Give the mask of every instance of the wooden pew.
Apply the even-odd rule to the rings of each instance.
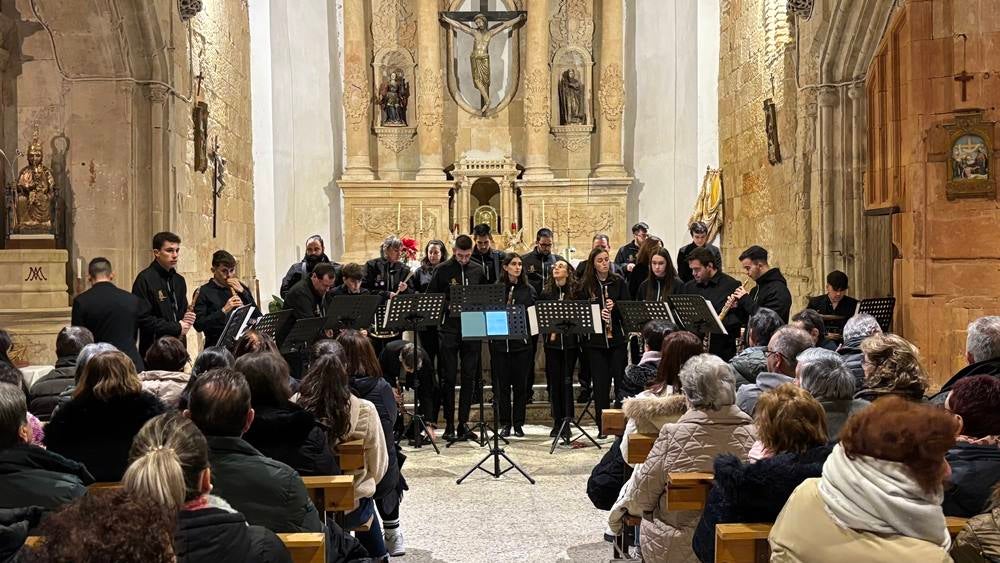
[[[716,524],[716,563],[752,563],[769,561],[770,553],[768,538],[772,524],[760,523],[736,523],[732,524]],[[966,518],[946,517],[948,532],[953,536],[957,535],[962,529],[966,522]]]
[[[325,563],[326,557],[325,534],[321,533],[283,533],[277,534],[285,546],[291,557],[293,563]]]
[[[314,504],[318,510],[329,512],[350,512],[354,507],[354,492],[353,475],[337,475],[335,476],[303,476],[302,480]]]
[[[639,464],[643,463],[651,450],[657,437],[657,434],[648,434],[637,433],[629,435],[628,456],[627,462],[631,464]]]
[[[606,409],[602,411],[602,428],[605,434],[610,435],[621,436],[624,432],[626,424],[626,419],[622,409]]]
[[[336,447],[336,451],[338,458],[341,471],[345,472],[359,470],[364,468],[364,447],[363,440],[358,440],[343,442]]]
[[[709,490],[714,479],[714,474],[701,472],[669,472],[670,482],[667,488],[667,511],[704,510]]]

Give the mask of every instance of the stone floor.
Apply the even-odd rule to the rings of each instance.
[[[533,486],[514,469],[497,479],[479,469],[459,486],[455,481],[488,453],[488,449],[469,442],[442,449],[438,456],[432,448],[404,448],[407,458],[404,473],[410,487],[402,504],[401,521],[408,554],[396,560],[412,562],[476,562],[480,561],[583,562],[608,561],[611,556],[611,546],[602,540],[607,513],[594,508],[586,496],[586,483],[592,468],[611,444],[611,440],[601,441],[603,448],[560,446],[550,455],[549,426],[528,425],[525,438],[512,438],[505,452],[537,481]],[[596,428],[591,427],[586,430],[596,437]],[[501,469],[508,467],[501,457]],[[493,468],[492,458],[486,467]]]

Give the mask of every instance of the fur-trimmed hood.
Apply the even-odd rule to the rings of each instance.
[[[673,394],[662,396],[645,396],[641,394],[633,398],[627,399],[623,402],[623,412],[627,419],[642,419],[647,420],[665,417],[678,417],[687,411],[686,397],[682,394]]]

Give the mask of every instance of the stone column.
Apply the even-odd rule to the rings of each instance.
[[[835,193],[837,189],[835,182],[836,167],[835,141],[837,132],[835,130],[835,112],[840,101],[837,88],[829,86],[824,86],[819,91],[818,98],[819,112],[820,152],[822,174],[820,175],[821,187],[821,258],[824,273],[838,268],[834,261],[835,232],[839,232],[835,223]]]
[[[346,143],[346,164],[343,178],[349,180],[374,180],[370,154],[370,109],[372,97],[366,41],[365,8],[365,0],[344,0],[344,47],[345,59],[344,70],[343,103],[345,111]]]
[[[600,59],[600,68],[597,95],[599,104],[599,161],[593,173],[594,177],[625,177],[626,173],[623,162],[622,147],[622,123],[625,101],[624,78],[622,67],[624,58],[623,43],[623,0],[602,0],[601,38],[599,55]]]
[[[418,78],[416,86],[417,92],[417,109],[419,168],[415,179],[430,181],[444,180],[442,153],[443,106],[442,95],[443,89],[440,40],[441,32],[438,10],[439,0],[418,0],[417,17],[417,34]]]
[[[552,179],[553,174],[549,166],[548,150],[549,146],[550,93],[550,75],[548,63],[549,45],[549,0],[529,0],[527,4],[528,12],[526,27],[527,55],[525,70],[524,94],[525,98],[526,161],[523,179]]]

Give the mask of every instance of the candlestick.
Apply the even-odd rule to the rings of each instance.
[[[542,204],[542,221],[541,227],[546,227],[546,215],[545,206],[545,202],[543,199]]]
[[[401,203],[397,201],[397,223],[396,227],[397,235],[400,235],[401,228],[400,224],[401,214]]]
[[[424,229],[423,222],[423,208],[422,199],[419,204],[419,231],[422,236],[422,234]]]

